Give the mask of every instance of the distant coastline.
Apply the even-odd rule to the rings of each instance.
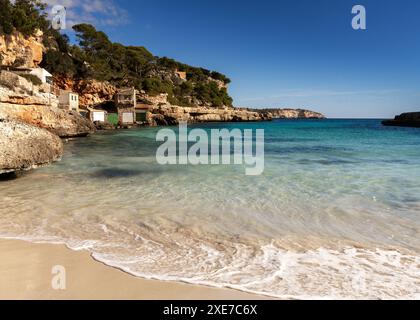
[[[263,108],[261,109],[250,109],[250,110],[266,114],[270,114],[273,119],[326,119],[326,116],[318,112],[310,110],[298,108]]]

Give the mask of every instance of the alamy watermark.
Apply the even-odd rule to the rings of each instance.
[[[51,25],[53,29],[58,30],[65,30],[66,28],[66,9],[64,6],[60,5],[54,5],[51,10]]]
[[[188,131],[187,123],[180,123],[178,133],[171,129],[162,129],[156,134],[156,142],[164,142],[157,148],[156,159],[160,165],[245,165],[245,174],[251,176],[261,175],[264,171],[265,162],[264,129],[256,129],[254,134],[254,130],[250,129],[234,129],[230,130],[226,129],[214,129],[210,130],[210,136],[204,129],[193,129]]]
[[[66,290],[66,268],[60,265],[57,265],[52,267],[51,273],[53,277],[52,276],[51,285],[53,290]]]
[[[56,30],[66,30],[66,16],[67,12],[66,8],[62,5],[54,5],[51,9],[51,20],[52,28]],[[354,15],[351,22],[352,28],[355,30],[367,30],[367,21],[366,10],[365,6],[361,5],[353,5],[351,13]]]
[[[361,5],[354,5],[352,9],[352,13],[354,16],[352,20],[352,28],[355,30],[366,30],[367,28],[367,23],[366,10],[365,6]]]

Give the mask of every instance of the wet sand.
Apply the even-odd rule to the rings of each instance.
[[[114,268],[105,265],[94,260],[87,251],[72,251],[62,245],[34,244],[22,241],[8,240],[0,240],[0,299],[30,299],[41,300],[48,299],[59,300],[68,299],[72,300],[79,299],[83,300],[90,299],[143,300],[171,299],[184,300],[210,300],[265,299],[265,297],[253,295],[233,290],[212,288],[179,283],[140,279]],[[54,266],[65,266],[66,290],[54,290],[52,283],[55,276],[52,272]]]

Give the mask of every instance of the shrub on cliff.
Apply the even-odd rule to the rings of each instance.
[[[42,81],[37,76],[30,74],[22,74],[21,76],[27,80],[34,85],[38,86],[42,85]]]

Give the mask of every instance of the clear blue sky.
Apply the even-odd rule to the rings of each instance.
[[[78,0],[63,0],[69,6],[70,18],[91,21],[97,24],[97,28],[105,31],[113,41],[133,45],[143,45],[156,55],[170,57],[186,63],[222,72],[232,79],[230,90],[236,106],[265,107],[303,107],[320,111],[331,117],[390,117],[405,111],[420,110],[420,1],[416,0],[261,0],[257,1],[237,0],[168,0],[150,1],[110,0],[85,2]],[[367,31],[354,31],[351,26],[351,8],[358,3],[367,8]]]

